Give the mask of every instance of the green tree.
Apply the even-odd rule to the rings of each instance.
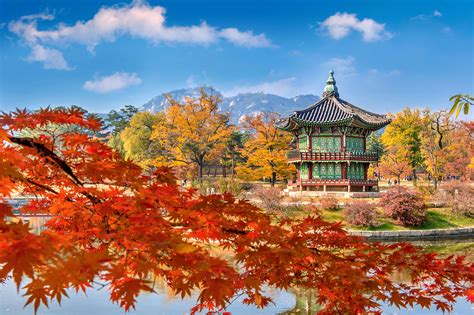
[[[109,112],[105,120],[106,128],[111,128],[110,137],[107,144],[123,155],[121,156],[125,156],[125,151],[123,143],[121,139],[120,134],[128,125],[133,115],[138,112],[138,108],[131,105],[126,105],[121,109],[119,111],[113,110]]]
[[[231,135],[226,145],[226,150],[224,151],[223,162],[226,166],[230,164],[231,170],[231,178],[234,179],[235,168],[236,164],[240,164],[244,163],[244,159],[241,152],[244,147],[245,143],[249,138],[249,134],[245,132],[234,131]]]
[[[375,131],[368,136],[367,139],[366,143],[367,151],[377,153],[380,158],[384,153],[385,151],[384,145],[381,139],[382,133],[379,131]]]

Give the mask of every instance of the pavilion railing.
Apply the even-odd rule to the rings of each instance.
[[[378,161],[378,155],[376,152],[362,151],[306,151],[292,150],[287,153],[287,159],[290,161],[330,161],[345,160],[368,161]]]
[[[313,178],[315,179],[305,179],[297,180],[288,184],[292,185],[296,184],[299,185],[301,184],[306,185],[310,184],[327,185],[364,185],[369,186],[378,185],[378,181],[376,180],[353,179],[319,179]]]

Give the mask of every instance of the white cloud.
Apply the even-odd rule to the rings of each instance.
[[[268,40],[264,34],[254,35],[252,31],[242,32],[235,28],[226,28],[221,31],[220,34],[221,37],[226,39],[237,46],[241,46],[251,48],[257,48],[270,47],[273,45],[269,39]]]
[[[401,75],[401,74],[400,70],[396,69],[395,69],[388,71],[381,70],[374,68],[370,69],[369,68],[368,73],[371,75],[388,76],[392,77],[393,76],[397,76]]]
[[[57,45],[75,43],[85,45],[91,51],[102,42],[113,42],[124,35],[142,39],[156,44],[161,43],[186,43],[208,45],[224,39],[238,46],[251,47],[255,48],[272,46],[271,41],[263,34],[255,34],[251,31],[241,31],[235,28],[227,28],[220,30],[203,22],[199,25],[183,26],[166,26],[165,8],[158,6],[151,6],[145,1],[135,1],[128,5],[101,7],[94,17],[86,21],[78,21],[72,25],[68,25],[61,23],[52,28],[43,30],[38,29],[38,21],[55,19],[53,15],[47,13],[25,16],[9,23],[9,30],[17,35],[30,46],[37,44],[46,45]]]
[[[343,13],[337,12],[336,14],[329,17],[320,24],[320,29],[327,30],[330,36],[334,39],[339,40],[349,35],[351,31],[356,31],[361,33],[364,41],[369,42],[391,38],[393,35],[385,30],[385,24],[379,23],[374,20],[369,18],[365,18],[361,20],[357,18],[356,14]]]
[[[294,82],[296,78],[292,77],[282,79],[273,81],[262,82],[254,85],[245,85],[237,86],[229,90],[224,92],[225,97],[232,96],[236,95],[240,93],[254,93],[261,92],[283,96],[293,96],[294,90]]]
[[[322,67],[327,70],[332,68],[335,72],[336,77],[347,77],[352,76],[357,74],[357,72],[354,64],[355,60],[355,58],[351,56],[349,56],[344,58],[336,57],[332,58],[321,64]]]
[[[435,10],[430,14],[420,14],[416,16],[409,18],[412,20],[417,20],[422,21],[430,19],[434,17],[442,17],[442,13],[440,11],[436,10]]]
[[[35,44],[31,46],[31,52],[27,59],[29,61],[35,61],[42,62],[45,69],[67,70],[71,70],[71,68],[68,64],[63,55],[62,52],[52,48],[45,47],[39,44]]]
[[[86,81],[83,86],[84,89],[95,92],[100,93],[106,93],[126,88],[130,86],[137,85],[141,84],[142,80],[138,76],[136,73],[117,72],[111,75],[100,77],[93,80]]]

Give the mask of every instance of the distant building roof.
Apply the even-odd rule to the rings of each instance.
[[[292,130],[296,129],[300,126],[320,126],[343,125],[354,125],[370,129],[377,130],[390,123],[391,120],[384,115],[376,114],[362,109],[340,98],[334,77],[332,69],[323,92],[323,98],[304,110],[296,111],[287,118],[282,119],[277,122],[276,126],[281,129],[288,130]]]

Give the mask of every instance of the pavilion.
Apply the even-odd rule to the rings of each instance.
[[[384,115],[375,114],[362,109],[340,98],[333,71],[331,70],[321,99],[307,108],[302,110],[296,111],[288,117],[277,121],[276,127],[294,134],[293,149],[288,154],[288,163],[294,164],[297,170],[296,182],[291,182],[288,187],[290,191],[313,192],[307,194],[319,194],[315,192],[369,192],[378,190],[378,181],[368,179],[368,170],[370,163],[378,163],[378,153],[366,151],[366,138],[373,132],[389,124],[390,120]]]

